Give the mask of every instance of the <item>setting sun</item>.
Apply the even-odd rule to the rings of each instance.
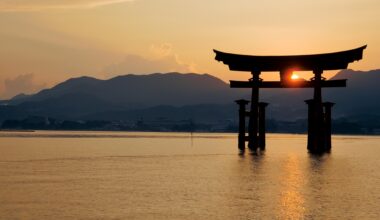
[[[292,80],[296,80],[300,79],[299,75],[293,73],[291,77]]]

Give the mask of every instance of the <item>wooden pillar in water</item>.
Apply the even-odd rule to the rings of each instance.
[[[251,81],[252,83],[252,89],[251,104],[249,120],[249,129],[248,127],[249,141],[248,146],[251,150],[255,151],[257,150],[259,146],[258,135],[258,113],[259,107],[258,109],[259,99],[259,89],[260,77],[259,79],[260,72],[258,71],[253,71],[252,73],[253,77]]]
[[[245,122],[246,114],[246,106],[249,102],[249,101],[242,99],[241,100],[237,100],[236,102],[239,106],[239,127],[238,142],[238,146],[239,150],[244,151],[245,149],[245,142],[246,126]]]
[[[314,110],[312,114],[313,114],[313,123],[314,139],[311,148],[309,149],[311,153],[321,153],[325,152],[325,145],[324,118],[322,100],[322,90],[321,92],[322,84],[322,70],[315,70],[312,72],[316,75],[315,76],[313,80],[315,82],[314,87]]]
[[[331,149],[332,144],[331,143],[332,128],[331,117],[331,110],[335,103],[330,102],[327,102],[323,103],[323,104],[325,112],[324,117],[325,115],[325,124],[324,122],[325,128],[325,147],[326,151],[330,151]]]
[[[266,126],[265,122],[266,116],[265,110],[266,112],[266,106],[267,108],[268,104],[269,103],[261,102],[259,104],[259,140],[260,150],[265,150],[266,144]]]
[[[315,132],[314,130],[313,130],[315,126],[314,125],[314,105],[314,100],[312,99],[308,100],[305,100],[305,102],[308,106],[308,130],[307,145],[307,149],[310,151],[312,149],[315,137],[314,138]]]

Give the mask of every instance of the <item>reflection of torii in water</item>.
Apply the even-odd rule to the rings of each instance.
[[[248,81],[230,81],[231,88],[252,88],[251,106],[249,112],[245,112],[245,107],[248,101],[242,100],[237,101],[240,107],[239,132],[239,149],[245,150],[245,141],[249,140],[248,147],[255,152],[258,148],[265,150],[265,109],[266,103],[259,104],[259,88],[314,88],[314,98],[306,101],[309,107],[308,122],[308,148],[311,153],[322,153],[330,151],[331,147],[331,108],[334,104],[328,102],[322,103],[321,87],[346,87],[346,80],[327,80],[322,76],[323,70],[331,70],[346,69],[349,63],[362,59],[363,51],[367,46],[363,46],[355,49],[333,53],[306,55],[274,56],[255,56],[226,53],[215,50],[216,55],[215,59],[229,66],[229,69],[233,71],[247,71],[252,73],[252,78]],[[291,78],[293,71],[313,71],[314,77],[309,81],[298,80],[292,81]],[[264,81],[258,76],[263,72],[279,72],[281,81]],[[249,116],[248,135],[248,139],[245,135],[245,117]]]

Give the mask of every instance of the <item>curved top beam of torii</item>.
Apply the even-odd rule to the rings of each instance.
[[[361,60],[363,56],[363,50],[366,49],[367,45],[351,50],[321,54],[303,55],[273,56],[264,56],[244,55],[221,52],[222,51],[214,50],[216,54],[215,59],[229,66],[229,69],[235,71],[248,71],[253,73],[281,71],[279,72],[296,71],[316,71],[320,72],[326,70],[346,69],[349,63],[356,61]]]

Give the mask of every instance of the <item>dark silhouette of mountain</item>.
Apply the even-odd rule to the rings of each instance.
[[[325,95],[327,100],[337,103],[334,109],[335,113],[335,117],[348,117],[356,115],[380,115],[380,104],[379,100],[380,92],[380,70],[364,71],[343,70],[335,76],[334,75],[333,79],[348,79],[347,84],[347,88],[339,89],[330,89],[326,91]]]
[[[380,102],[377,101],[380,94],[380,70],[364,71],[342,70],[331,79],[347,79],[347,88],[323,88],[322,92],[323,96],[323,101],[335,102],[336,104],[333,108],[333,118],[348,117],[356,117],[360,115],[380,115]],[[270,103],[268,116],[279,120],[288,119],[292,120],[306,118],[307,111],[307,107],[304,101],[313,97],[313,89],[300,89],[262,89],[261,95],[261,99]]]
[[[35,115],[42,115],[52,117],[67,119],[79,119],[83,116],[89,114],[101,111],[120,109],[121,107],[114,105],[95,96],[90,94],[82,93],[67,93],[57,97],[49,97],[45,99],[37,101],[25,101],[17,106],[22,109],[26,109],[30,114]]]
[[[28,95],[22,94],[16,96],[9,100],[8,104],[15,105],[25,102],[39,102],[50,99],[55,98],[69,94],[82,94],[84,93],[91,94],[93,89],[95,89],[95,85],[103,81],[94,78],[88,77],[82,77],[78,78],[73,78],[63,82],[57,85],[52,88],[42,90],[36,94],[32,95]]]
[[[120,76],[107,80],[103,80],[87,77],[76,78],[70,79],[51,88],[42,91],[34,95],[21,95],[7,101],[2,101],[0,107],[0,122],[6,119],[22,119],[30,115],[50,117],[65,120],[118,120],[135,121],[140,119],[149,120],[165,119],[172,120],[194,120],[204,122],[236,120],[237,116],[237,107],[233,100],[250,97],[250,89],[231,89],[228,84],[217,78],[207,74],[189,74],[169,73],[167,74],[135,75]],[[380,69],[366,72],[362,71],[345,70],[338,73],[333,79],[348,79],[348,88],[323,88],[323,101],[337,102],[333,110],[333,118],[344,118],[362,123],[368,123],[379,117],[380,104],[377,100],[380,94]],[[261,89],[260,94],[261,101],[269,102],[267,113],[268,119],[287,121],[301,120],[307,118],[307,110],[304,100],[312,98],[313,93],[312,89]]]
[[[236,107],[235,104],[218,105],[216,104],[205,104],[201,105],[193,105],[178,107],[169,106],[165,105],[152,107],[151,108],[130,110],[118,111],[112,111],[98,112],[94,114],[90,114],[83,117],[83,119],[88,120],[107,120],[111,121],[115,120],[134,121],[137,119],[142,119],[150,121],[159,120],[173,120],[177,121],[182,120],[190,120],[199,121],[205,123],[211,123],[216,122],[221,120],[230,121],[234,120],[236,111]]]
[[[15,105],[25,102],[38,102],[38,105],[43,106],[45,101],[54,99],[58,102],[60,97],[70,94],[85,94],[97,99],[102,100],[110,105],[118,106],[129,109],[143,108],[161,105],[181,106],[186,105],[209,104],[224,104],[229,103],[243,94],[242,91],[231,91],[226,83],[217,78],[207,74],[178,74],[180,73],[156,74],[147,75],[130,75],[120,76],[107,80],[99,80],[94,78],[86,77],[76,78],[70,79],[50,89],[43,90],[35,95],[27,97],[18,97],[9,101],[9,104]]]
[[[164,113],[162,106],[170,106],[178,109],[183,106],[187,106],[204,104],[208,106],[232,104],[234,100],[249,94],[249,91],[235,90],[231,90],[228,84],[217,78],[207,74],[184,74],[174,73],[160,74],[159,73],[147,75],[130,75],[120,76],[107,80],[101,80],[89,77],[72,78],[49,89],[45,89],[34,95],[19,95],[7,101],[3,101],[2,105],[16,106],[25,113],[19,115],[41,115],[51,117],[66,119],[79,119],[103,115],[102,118],[111,118],[116,120],[118,115],[122,118],[129,118],[133,116],[124,116],[122,112],[137,115],[136,110],[143,112],[143,109],[150,109],[160,105],[159,112]],[[0,115],[0,120],[7,119]],[[219,113],[213,113],[215,116]]]
[[[21,99],[19,100],[26,99],[28,97],[32,96],[31,95],[23,94],[25,93],[21,93],[17,95],[12,98],[12,100],[18,100]]]

